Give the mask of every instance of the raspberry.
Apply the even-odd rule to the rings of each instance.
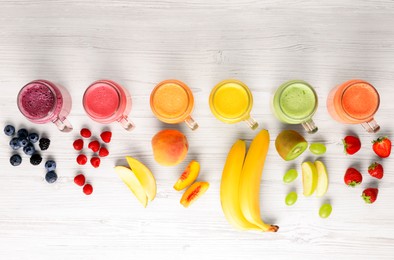
[[[109,155],[109,150],[108,152],[107,148],[103,147],[101,147],[99,151],[99,156],[101,157],[105,157]]]
[[[78,151],[82,150],[84,145],[84,141],[82,139],[78,139],[74,141],[73,144],[74,149]]]
[[[39,165],[42,161],[42,156],[41,158],[40,154],[36,153],[34,154],[30,157],[30,163],[33,165]]]
[[[79,186],[83,186],[85,183],[85,176],[82,174],[80,174],[74,177],[74,183],[78,185]]]
[[[93,188],[91,184],[86,184],[83,188],[83,192],[87,195],[88,195],[92,194],[93,190]]]
[[[42,151],[43,149],[43,151],[48,149],[50,144],[50,140],[47,138],[41,138],[39,141],[39,146]]]
[[[100,158],[96,157],[92,157],[90,161],[92,166],[95,168],[98,168],[100,166],[100,162],[101,162]]]
[[[76,159],[77,163],[80,165],[85,165],[87,162],[87,158],[84,154],[80,154]]]
[[[93,140],[95,141],[91,141],[88,145],[88,148],[92,150],[94,152],[98,152],[100,148],[100,144],[97,140]]]
[[[86,138],[90,138],[91,136],[92,135],[90,130],[86,128],[82,128],[84,129],[81,129],[80,133],[82,137]]]
[[[101,134],[100,136],[102,140],[106,143],[110,143],[112,136],[112,132],[108,131],[106,131],[102,133]]]

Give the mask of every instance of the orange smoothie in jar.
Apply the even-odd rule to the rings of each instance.
[[[378,109],[380,104],[380,99],[379,94],[375,88],[368,82],[361,80],[350,80],[338,86],[331,91],[327,99],[327,108],[330,115],[338,122],[350,124],[361,124],[368,132],[373,133],[379,131],[380,127],[374,119],[374,116]]]
[[[379,98],[377,93],[369,84],[363,83],[356,83],[351,85],[347,88],[343,94],[342,100],[342,104],[344,111],[354,119],[364,120],[369,118],[374,115],[379,105]]]
[[[180,81],[176,80],[165,80],[157,85],[152,92],[150,98],[150,104],[152,111],[158,119],[165,123],[174,124],[185,122],[194,131],[199,125],[191,118],[191,114],[194,107],[194,98],[192,93],[189,87],[184,83]]]
[[[380,101],[379,100],[379,94],[373,86],[367,82],[360,80],[350,80],[333,89],[330,93],[327,102],[327,107],[330,114],[333,118],[342,123],[357,124],[368,121],[373,118],[374,115],[378,109]]]

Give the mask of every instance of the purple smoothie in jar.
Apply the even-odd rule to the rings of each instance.
[[[67,120],[66,117],[70,112],[71,108],[71,98],[68,92],[62,87],[45,80],[35,80],[24,86],[20,91],[17,98],[18,108],[24,116],[32,122],[42,124],[49,122],[55,123],[61,131],[66,132],[71,131],[72,127]]]
[[[60,108],[61,104],[56,103],[62,103],[61,99],[56,100],[54,93],[45,85],[36,83],[33,83],[26,86],[21,93],[20,101],[21,103],[21,107],[24,111],[24,114],[28,117],[32,119],[40,119],[45,118],[49,116],[55,112],[56,108]]]

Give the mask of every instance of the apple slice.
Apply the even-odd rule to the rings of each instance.
[[[175,190],[180,191],[191,185],[197,178],[199,174],[200,169],[200,165],[197,161],[193,160],[192,160],[181,175],[175,184],[174,187]]]
[[[147,196],[149,201],[151,201],[155,198],[156,194],[157,187],[156,185],[156,181],[152,173],[149,168],[135,158],[126,155],[126,159],[132,172],[134,173],[143,187]]]
[[[148,199],[145,191],[142,185],[139,180],[136,176],[133,171],[132,172],[129,168],[122,166],[115,166],[115,171],[121,179],[128,187],[134,194],[143,206],[146,207],[147,205]]]
[[[317,170],[318,179],[317,184],[316,191],[316,195],[319,197],[321,197],[327,192],[328,188],[328,173],[326,168],[322,161],[315,161],[315,163],[314,163]]]
[[[302,172],[303,192],[304,196],[311,196],[315,190],[317,185],[318,175],[317,170],[315,166],[312,162],[306,161],[308,162],[303,162],[301,166],[302,170]]]

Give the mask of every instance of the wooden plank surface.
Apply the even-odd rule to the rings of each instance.
[[[56,158],[60,180],[51,186],[45,182],[43,166],[31,167],[26,159],[20,167],[14,168],[7,162],[11,153],[6,135],[0,136],[0,259],[276,259],[393,259],[394,245],[394,163],[391,157],[383,161],[386,171],[384,179],[376,182],[367,175],[366,168],[375,158],[369,142],[378,135],[367,134],[360,126],[341,125],[329,118],[324,102],[331,87],[352,78],[362,78],[374,84],[381,95],[381,107],[376,117],[382,128],[380,135],[393,136],[394,87],[394,1],[244,1],[240,0],[132,1],[121,0],[37,1],[0,0],[0,121],[30,128],[46,134],[52,139],[52,146],[44,156]],[[221,173],[228,150],[237,138],[250,140],[256,134],[244,124],[227,125],[216,120],[209,110],[208,99],[211,88],[225,78],[238,78],[249,86],[255,96],[252,114],[263,128],[269,129],[272,141],[261,185],[261,208],[263,219],[279,225],[281,229],[275,235],[236,231],[226,221],[221,210],[219,195]],[[288,128],[301,130],[300,126],[285,126],[275,119],[270,110],[271,95],[280,84],[288,79],[304,79],[316,88],[319,98],[319,108],[314,120],[320,129],[317,134],[305,136],[308,141],[325,141],[329,152],[321,159],[327,164],[330,175],[330,189],[323,199],[301,197],[294,207],[284,205],[284,196],[293,189],[302,194],[301,177],[292,185],[284,185],[281,179],[287,168],[295,166],[299,169],[302,161],[316,158],[307,153],[292,163],[283,162],[274,150],[273,141],[281,129]],[[99,169],[77,166],[72,143],[82,126],[89,126],[97,135],[105,126],[92,122],[85,114],[81,102],[84,91],[91,82],[101,78],[113,79],[123,85],[133,94],[133,109],[130,115],[137,128],[128,134],[116,124],[108,126],[114,133],[113,141],[109,146],[111,153]],[[70,134],[59,133],[52,125],[32,125],[20,114],[15,103],[18,91],[25,83],[38,78],[44,78],[63,85],[71,92],[74,107],[69,118],[76,130]],[[176,78],[189,84],[194,93],[196,104],[193,115],[201,128],[192,133],[185,125],[174,126],[164,125],[154,118],[149,106],[149,95],[156,83],[169,78]],[[113,165],[125,163],[124,155],[135,156],[149,166],[157,177],[158,197],[144,210],[113,172]],[[159,166],[153,159],[150,140],[158,130],[171,127],[181,129],[189,138],[190,148],[186,161],[175,167],[167,168]],[[210,182],[211,186],[207,193],[190,208],[185,209],[178,203],[181,196],[171,187],[190,159],[198,159],[202,166],[200,179]],[[351,165],[357,165],[364,173],[365,182],[354,190],[343,185],[343,173]],[[350,131],[360,136],[363,146],[357,155],[350,157],[344,156],[341,140]],[[73,175],[82,170],[95,188],[94,195],[86,197],[73,182]],[[378,202],[366,206],[360,197],[362,189],[374,183],[380,188]],[[318,209],[325,200],[334,205],[330,219],[323,220],[318,217]]]

